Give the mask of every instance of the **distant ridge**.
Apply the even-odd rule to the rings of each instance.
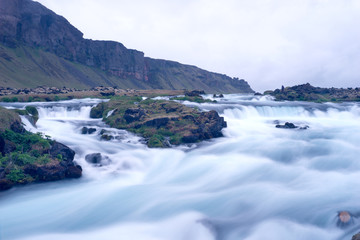
[[[0,86],[7,87],[34,87],[42,85],[61,87],[65,86],[70,87],[85,88],[97,86],[115,86],[123,88],[148,89],[202,89],[210,93],[220,92],[227,93],[252,93],[253,91],[246,81],[229,77],[225,75],[206,71],[194,66],[186,65],[171,61],[148,58],[140,51],[127,49],[123,44],[112,41],[96,41],[83,38],[83,34],[73,26],[63,17],[56,14],[39,3],[29,0],[0,0]]]

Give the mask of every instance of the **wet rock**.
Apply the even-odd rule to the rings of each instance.
[[[256,96],[262,96],[264,95],[258,92],[257,92],[253,95]]]
[[[65,173],[67,178],[80,178],[82,175],[82,170],[81,166],[77,165],[73,165],[75,166],[69,166],[67,169],[66,173]]]
[[[125,111],[124,118],[127,123],[131,123],[135,121],[139,121],[142,117],[146,115],[146,113],[144,109],[140,108],[129,108]]]
[[[278,128],[291,129],[298,128],[295,124],[288,122],[287,122],[283,125],[279,125],[281,124],[276,125],[276,128]]]
[[[224,98],[224,95],[222,94],[216,95],[218,94],[213,94],[213,98]]]
[[[91,153],[93,154],[89,154],[85,156],[85,160],[89,163],[95,164],[99,164],[100,163],[102,158],[101,153]]]
[[[111,135],[106,134],[102,134],[100,138],[102,140],[109,141],[114,139],[115,138]]]
[[[0,179],[0,191],[7,190],[11,188],[11,187],[15,184],[10,181],[11,180],[4,179]]]
[[[96,128],[92,128],[84,127],[81,129],[81,134],[91,134],[95,132],[96,132]]]
[[[105,156],[100,153],[93,153],[85,156],[85,160],[89,163],[99,166],[106,165],[108,165],[111,161],[108,156]]]
[[[68,162],[72,162],[74,158],[75,154],[75,152],[71,149],[65,145],[61,143],[54,141],[51,147],[50,151],[50,155],[54,158],[56,158],[59,154],[62,156],[62,160]]]
[[[197,128],[192,130],[190,134],[187,134],[182,137],[182,141],[185,143],[192,143],[204,140],[223,136],[222,131],[221,133],[222,128],[226,127],[227,125],[223,117],[220,117],[216,111],[212,110],[213,111],[206,112],[202,112],[199,117],[195,119],[195,123],[197,126]]]
[[[358,233],[356,234],[352,237],[352,240],[360,240],[360,233]]]

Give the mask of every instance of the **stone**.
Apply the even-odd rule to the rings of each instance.
[[[93,154],[89,154],[85,156],[85,160],[89,163],[95,164],[99,164],[101,162],[102,158],[101,153],[91,153]]]
[[[146,115],[145,110],[141,108],[129,108],[125,111],[124,118],[127,123],[131,123],[135,121],[139,121],[142,117]]]
[[[276,125],[276,128],[293,129],[297,128],[299,127],[295,126],[295,124],[288,122],[287,122],[283,125],[279,125],[281,124]]]
[[[91,134],[95,132],[96,132],[96,128],[92,128],[84,127],[81,129],[81,134]]]
[[[65,145],[56,141],[54,141],[50,149],[50,155],[54,158],[56,158],[59,154],[62,156],[62,160],[68,162],[72,162],[74,158],[75,154],[75,152],[71,149]]]

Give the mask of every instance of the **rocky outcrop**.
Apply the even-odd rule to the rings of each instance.
[[[282,86],[281,89],[277,89],[273,91],[267,91],[263,94],[271,95],[274,96],[276,100],[301,101],[327,102],[333,102],[356,101],[360,101],[360,88],[326,88],[314,87],[308,83],[306,84],[298,85],[291,87],[286,87]]]
[[[24,57],[35,64],[31,65],[37,69],[37,82],[41,74],[40,79],[52,78],[58,82],[66,79],[72,78],[84,86],[93,86],[106,84],[108,86],[118,86],[142,89],[203,89],[208,92],[216,92],[220,91],[225,93],[244,92],[254,92],[243,79],[231,78],[225,75],[209,72],[196,67],[182,64],[175,62],[148,58],[140,51],[128,49],[122,44],[114,41],[96,41],[83,38],[83,34],[65,19],[38,3],[30,0],[0,0],[0,44],[9,48],[20,48],[24,46],[31,49],[37,49],[54,55],[67,61],[54,60],[49,56],[43,57],[41,61],[50,58],[45,64],[38,62],[35,58],[40,53],[32,54],[30,50],[24,48]],[[0,58],[4,58],[4,64],[16,64],[16,62],[22,62],[20,58],[0,46]],[[87,75],[90,71],[82,71],[70,63],[79,63],[85,66],[98,69],[104,72],[99,79],[99,74],[93,72],[91,76]],[[20,76],[17,85],[25,84],[31,87],[32,75],[28,74],[26,83]],[[4,72],[4,81],[10,77]],[[52,82],[57,86],[61,83]],[[59,66],[53,66],[55,61]],[[101,84],[95,82],[101,80]],[[59,74],[52,74],[54,72]]]
[[[218,137],[222,137],[223,135],[221,131],[223,128],[227,127],[227,125],[223,117],[220,117],[216,111],[213,110],[209,112],[202,112],[199,117],[195,118],[194,120],[196,124],[197,128],[192,130],[190,134],[183,136],[182,141],[186,143],[191,143],[209,139]]]
[[[0,108],[0,150],[1,154],[0,163],[0,190],[7,190],[13,186],[36,182],[43,182],[54,181],[69,178],[80,178],[82,174],[82,168],[74,163],[74,158],[75,152],[64,144],[42,137],[41,134],[34,134],[27,131],[22,127],[19,116],[13,111],[6,109]],[[29,108],[29,111],[34,112],[36,110]]]
[[[204,140],[223,136],[221,131],[227,125],[223,117],[220,117],[216,111],[202,112],[173,101],[158,101],[150,99],[142,100],[141,97],[124,97],[120,99],[113,99],[108,102],[100,104],[92,109],[92,116],[103,117],[104,121],[112,127],[120,129],[124,129],[139,134],[144,137],[146,142],[149,147],[168,147],[185,143],[195,143]],[[108,117],[106,113],[113,110],[113,113]],[[101,138],[105,135],[109,135],[105,131]]]

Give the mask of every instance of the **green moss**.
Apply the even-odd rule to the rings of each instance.
[[[158,134],[153,134],[155,135],[151,136],[148,142],[148,146],[152,148],[163,148],[164,146],[164,142],[163,144],[164,138],[164,137]]]
[[[11,169],[9,174],[6,175],[6,178],[11,181],[16,183],[20,183],[24,181],[26,179],[26,175],[24,173],[22,169],[16,168],[12,168],[14,169]]]

